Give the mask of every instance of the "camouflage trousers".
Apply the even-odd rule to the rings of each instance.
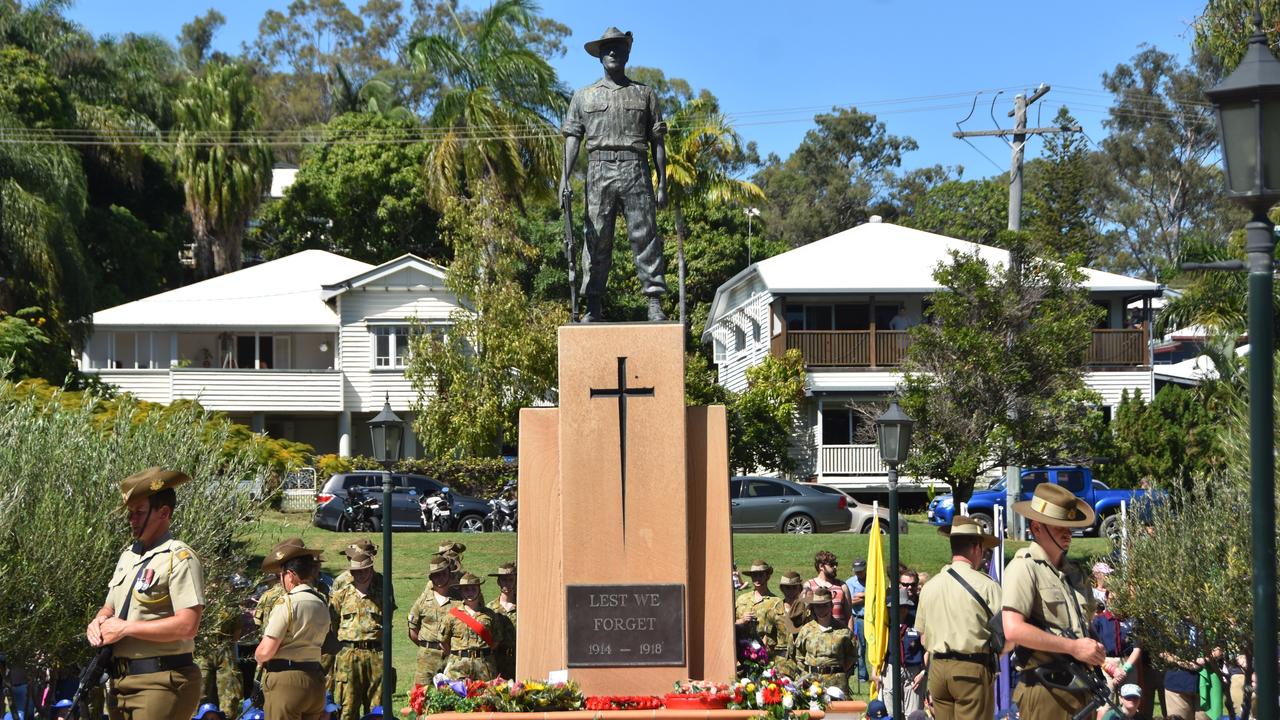
[[[497,677],[497,669],[494,657],[491,653],[488,657],[465,657],[454,655],[450,657],[444,672],[451,679],[467,679],[488,681]]]
[[[442,649],[423,646],[419,648],[415,669],[414,685],[430,685],[435,675],[444,671],[445,664]]]
[[[341,706],[341,720],[357,720],[365,715],[374,705],[379,705],[382,692],[383,656],[381,651],[344,647],[336,655],[333,667],[332,678],[334,701]]]
[[[196,657],[196,663],[202,675],[202,700],[215,703],[230,716],[238,711],[243,698],[243,681],[235,656],[234,649],[230,646],[222,646],[209,653]]]

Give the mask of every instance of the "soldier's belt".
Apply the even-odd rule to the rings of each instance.
[[[597,150],[589,152],[589,161],[603,161],[607,162],[611,161],[647,159],[646,155],[634,150]]]
[[[340,641],[340,645],[344,648],[349,648],[363,650],[382,650],[382,642],[379,640],[358,640],[356,641]]]
[[[842,665],[810,665],[806,664],[805,667],[808,672],[818,674],[834,674],[844,672]]]
[[[443,648],[443,643],[439,641],[421,641],[419,644],[421,647],[433,649],[442,650]]]
[[[479,649],[465,649],[452,651],[451,654],[466,658],[474,658],[489,657],[492,653],[490,649],[484,648]]]
[[[991,655],[988,653],[972,653],[944,652],[942,653],[937,653],[933,655],[934,659],[951,660],[971,662],[987,665],[991,660]]]
[[[195,665],[192,653],[136,659],[116,659],[116,671],[119,676],[148,674],[185,668]]]
[[[279,672],[291,670],[323,672],[323,667],[320,662],[306,661],[298,661],[282,659],[273,659],[262,664],[263,669],[268,672]]]

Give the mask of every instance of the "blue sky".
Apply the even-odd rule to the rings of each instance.
[[[1132,57],[1144,42],[1186,58],[1193,34],[1190,25],[1204,6],[1204,0],[1078,0],[1074,3],[916,0],[774,1],[744,0],[544,1],[543,12],[574,29],[567,55],[552,60],[563,80],[574,88],[591,82],[600,75],[599,63],[580,48],[612,24],[635,33],[632,64],[655,66],[715,93],[745,139],[757,141],[761,151],[788,155],[812,126],[812,116],[836,105],[854,105],[883,119],[892,134],[914,136],[921,148],[904,159],[906,168],[940,163],[965,166],[967,178],[1008,170],[1009,150],[998,138],[974,138],[971,146],[951,136],[981,89],[976,109],[964,129],[990,129],[993,91],[1006,91],[996,100],[995,119],[1006,128],[1013,95],[1044,82],[1054,87],[1041,103],[1040,121],[1048,125],[1059,105],[1068,104],[1092,140],[1101,142],[1109,98],[1102,89],[1100,75]],[[228,19],[214,45],[231,53],[256,35],[257,25],[267,7],[283,8],[288,0],[78,0],[68,14],[95,33],[151,32],[173,39],[183,23],[215,6]],[[1038,153],[1040,142],[1031,142],[1028,157]],[[1029,123],[1038,122],[1034,106]]]

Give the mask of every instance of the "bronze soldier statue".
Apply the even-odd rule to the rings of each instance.
[[[624,215],[642,292],[648,297],[648,320],[666,321],[659,299],[667,292],[663,243],[657,234],[656,208],[666,204],[666,157],[664,140],[667,129],[655,91],[626,77],[625,68],[633,41],[632,34],[610,26],[599,39],[584,44],[589,54],[600,59],[605,74],[601,80],[574,93],[560,132],[565,136],[565,155],[560,187],[561,205],[570,213],[572,194],[569,181],[581,144],[585,137],[587,153],[585,242],[583,249],[583,294],[587,302],[583,322],[600,322],[602,299],[611,265],[615,223],[619,209]],[[658,180],[655,195],[649,164],[650,149]]]

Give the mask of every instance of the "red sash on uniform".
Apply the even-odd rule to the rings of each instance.
[[[478,635],[491,649],[494,644],[491,632],[479,621],[460,608],[456,607],[450,610],[450,615],[458,619],[466,625]]]

